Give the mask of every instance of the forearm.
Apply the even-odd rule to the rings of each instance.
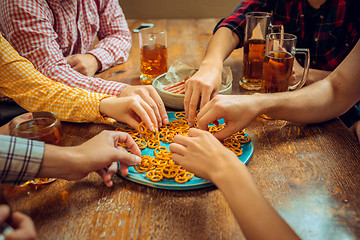
[[[217,185],[224,195],[228,202],[230,207],[236,218],[247,239],[297,239],[298,237],[294,232],[272,207],[263,196],[257,187],[246,167],[239,161],[233,161],[233,165],[214,179],[214,183]]]
[[[336,117],[345,112],[360,99],[360,85],[359,81],[360,71],[358,64],[360,60],[360,43],[359,41],[352,51],[342,63],[330,74],[324,79],[301,89],[291,92],[277,94],[261,95],[258,96],[262,107],[262,113],[265,113],[276,119],[281,119],[298,122],[313,123],[325,121]]]
[[[98,32],[99,42],[95,47],[90,53],[96,56],[101,63],[101,70],[105,70],[114,65],[120,64],[126,61],[128,57],[131,46],[132,41],[131,37],[131,33],[129,29],[123,12],[120,6],[118,1],[114,0],[103,2],[103,4],[100,8],[99,12],[102,12],[99,16],[100,20],[100,27]]]
[[[221,64],[221,66],[226,59],[232,52],[238,44],[239,43],[239,39],[237,35],[230,30],[230,29],[226,27],[222,27],[216,32],[210,41],[205,54],[202,64]]]
[[[316,82],[321,80],[327,77],[331,72],[331,71],[322,70],[316,69],[309,69],[308,77],[305,84],[308,85],[309,85]]]
[[[69,169],[73,169],[75,171],[74,167],[75,167],[73,163],[76,156],[75,152],[71,149],[74,147],[61,147],[53,145],[47,144],[46,143],[45,147],[43,160],[39,171],[36,177],[41,177],[45,178],[49,177],[54,178],[61,178],[66,179],[69,174]]]

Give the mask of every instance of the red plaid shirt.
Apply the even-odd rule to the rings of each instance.
[[[269,12],[273,12],[273,19],[272,23],[276,25],[281,24],[284,26],[285,32],[293,34],[297,36],[297,47],[305,47],[310,49],[311,68],[326,70],[334,70],[350,52],[359,39],[360,31],[360,7],[359,0],[328,0],[321,6],[318,16],[314,17],[311,23],[304,22],[307,18],[306,13],[309,5],[307,0],[255,0],[251,1],[243,1],[230,16],[221,20],[216,27],[214,31],[221,27],[228,27],[237,34],[240,40],[240,45],[237,47],[242,47],[244,36],[244,31],[246,23],[244,13],[255,11]],[[305,26],[312,27],[312,31],[308,32]],[[312,37],[307,35],[312,33]]]
[[[26,0],[20,1],[0,0],[0,31],[4,36],[21,55],[31,61],[37,70],[53,80],[64,83],[72,87],[77,87],[96,92],[117,96],[126,85],[121,83],[85,76],[72,69],[65,59],[66,56],[79,53],[91,53],[101,62],[103,70],[126,61],[128,57],[131,45],[131,35],[124,15],[117,0]],[[94,49],[90,50],[97,35],[100,41]]]

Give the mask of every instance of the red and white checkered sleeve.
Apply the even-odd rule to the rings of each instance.
[[[102,66],[101,70],[105,70],[112,66],[120,64],[126,61],[128,57],[132,42],[131,35],[125,17],[121,8],[117,0],[106,0],[104,1],[100,1],[102,5],[99,12],[101,12],[100,19],[100,28],[98,34],[99,40],[100,40],[93,50],[88,52],[92,54],[101,62]]]
[[[2,18],[8,21],[1,21],[1,30],[7,39],[15,49],[24,57],[28,59],[34,64],[35,68],[49,78],[58,82],[60,82],[72,87],[82,88],[93,92],[102,93],[115,96],[119,96],[120,92],[126,86],[126,84],[85,76],[70,67],[63,55],[59,45],[56,40],[59,37],[53,28],[53,22],[50,7],[42,7],[34,1],[26,1],[21,4],[5,4],[5,0],[1,5],[0,13]],[[47,4],[45,0],[42,4]]]

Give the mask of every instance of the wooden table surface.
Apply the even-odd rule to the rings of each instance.
[[[113,188],[107,188],[96,174],[92,173],[81,181],[73,182],[58,180],[51,184],[37,188],[29,187],[9,187],[5,189],[12,207],[30,215],[36,224],[39,239],[244,239],[242,232],[222,194],[216,187],[185,191],[172,191],[156,189],[140,185],[116,176]],[[250,136],[254,145],[254,153],[247,166],[261,191],[268,200],[303,239],[360,239],[360,150],[358,141],[353,137],[345,126],[337,119],[325,123],[312,125],[295,124],[282,121],[265,121],[257,118],[246,130]],[[194,67],[199,65],[215,25],[218,19],[202,19],[198,20],[128,20],[131,31],[142,22],[152,22],[156,25],[164,27],[168,30],[169,65],[177,60]],[[138,85],[140,76],[138,37],[134,32],[133,44],[128,61],[101,74],[99,77]],[[63,123],[62,145],[78,145],[105,129],[114,129],[114,127],[100,124],[85,124]],[[239,81],[241,74],[242,50],[237,50],[224,62],[233,70],[233,94],[239,94]],[[112,76],[117,71],[123,72]]]

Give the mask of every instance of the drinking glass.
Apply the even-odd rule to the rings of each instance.
[[[301,88],[305,84],[309,68],[310,56],[309,49],[304,49],[296,48],[296,42],[297,38],[295,35],[284,33],[271,33],[266,36],[265,56],[263,66],[263,80],[261,92],[264,93],[269,93],[284,92]],[[295,54],[302,54],[305,56],[303,76],[298,82],[292,83],[290,79],[291,79]],[[270,119],[267,115],[261,115],[265,118]]]
[[[55,145],[59,144],[60,138],[60,129],[61,125],[59,120],[57,116],[51,112],[41,111],[31,112],[23,114],[12,120],[9,125],[10,131],[10,135],[28,139],[42,141],[46,143]],[[23,186],[30,184],[44,184],[52,182],[56,180],[56,178],[36,178],[27,182],[22,185]]]
[[[140,30],[139,35],[140,53],[141,71],[140,82],[143,84],[151,84],[154,79],[158,76],[162,74],[167,72],[168,68],[167,63],[167,34],[165,30],[156,27],[154,28],[149,28]]]
[[[243,62],[243,76],[240,81],[240,85],[245,89],[250,90],[260,90],[261,88],[263,73],[263,64],[265,53],[266,34],[273,32],[283,32],[283,25],[271,25],[271,13],[263,12],[250,12],[245,15],[246,23],[245,31],[244,44],[243,51],[244,49]]]

